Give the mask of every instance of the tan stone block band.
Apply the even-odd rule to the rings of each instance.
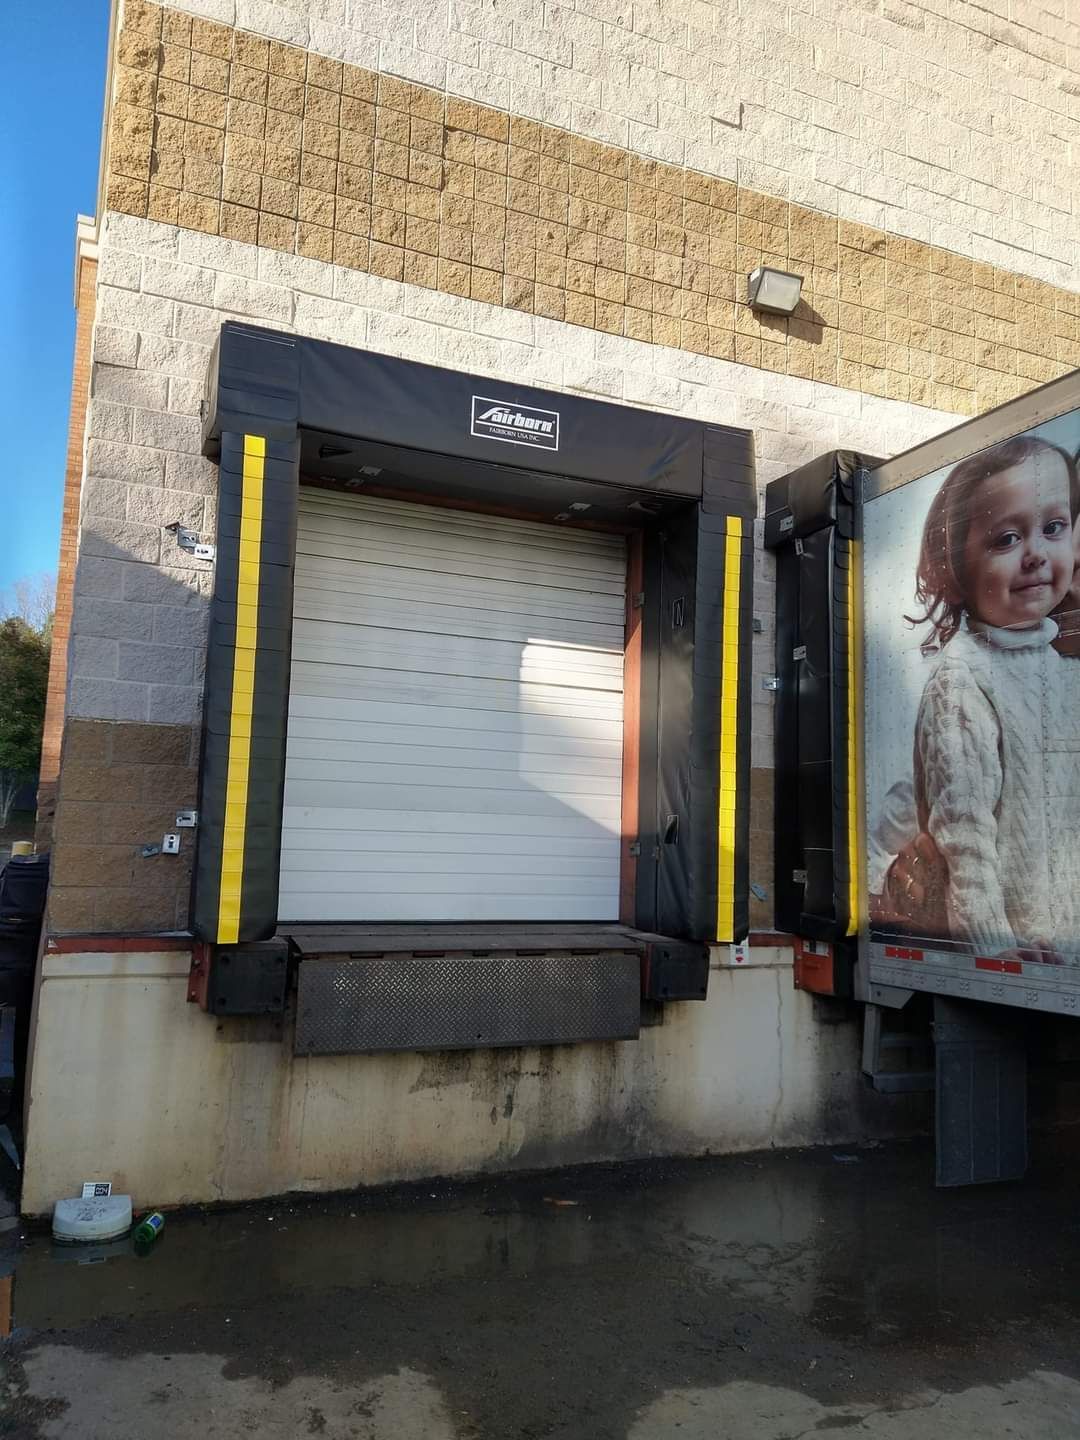
[[[109,208],[627,337],[961,414],[976,413],[1080,365],[1080,295],[927,245],[838,219],[682,167],[666,164],[412,83],[333,60],[141,0],[128,0],[118,50],[108,149],[106,203]],[[745,276],[760,263],[803,274],[803,300],[792,318],[756,315],[744,302]]]

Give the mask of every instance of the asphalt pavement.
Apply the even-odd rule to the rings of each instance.
[[[929,1147],[914,1145],[596,1168],[455,1186],[441,1185],[170,1215],[158,1248],[138,1259],[127,1241],[100,1251],[61,1250],[45,1233],[10,1231],[0,1302],[0,1437],[123,1440],[322,1436],[337,1440],[791,1440],[837,1429],[871,1440],[1072,1440],[1080,1431],[1080,1140],[1067,1133],[1036,1145],[1032,1175],[1020,1185],[937,1192]]]

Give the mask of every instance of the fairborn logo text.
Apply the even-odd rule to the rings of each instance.
[[[495,400],[489,397],[472,396],[472,436],[554,450],[559,448],[559,413],[552,411]]]
[[[495,425],[507,425],[515,428],[541,432],[545,434],[552,434],[554,427],[554,421],[540,419],[534,416],[524,414],[520,411],[503,409],[498,406],[492,406],[477,417],[478,423],[489,423]]]

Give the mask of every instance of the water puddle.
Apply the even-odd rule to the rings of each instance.
[[[1025,1185],[943,1192],[932,1189],[930,1156],[923,1146],[859,1152],[854,1164],[827,1151],[581,1170],[552,1175],[321,1198],[298,1197],[223,1210],[198,1210],[168,1215],[165,1233],[148,1257],[135,1256],[129,1239],[102,1246],[59,1246],[39,1227],[9,1233],[6,1261],[0,1259],[0,1332],[75,1328],[90,1322],[187,1309],[258,1306],[279,1297],[384,1287],[423,1287],[624,1271],[630,1276],[680,1269],[694,1286],[722,1290],[746,1305],[777,1305],[838,1335],[904,1332],[977,1321],[989,1312],[1015,1316],[1059,1306],[1070,1312],[1077,1302],[1080,1220],[1065,1158],[1052,1151]]]

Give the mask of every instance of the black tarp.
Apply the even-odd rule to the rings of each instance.
[[[849,789],[851,781],[848,723],[850,621],[848,580],[854,552],[855,487],[860,475],[878,462],[853,452],[829,452],[769,484],[766,493],[765,544],[776,556],[776,665],[778,684],[774,722],[775,744],[775,917],[779,929],[816,939],[838,941],[848,936],[850,923]]]
[[[251,771],[239,940],[263,940],[276,929],[297,483],[305,436],[317,436],[312,458],[349,455],[370,446],[406,487],[422,491],[428,471],[444,499],[459,466],[463,491],[489,503],[504,476],[507,502],[541,516],[587,493],[606,524],[618,510],[620,527],[643,530],[645,549],[637,914],[643,927],[686,941],[729,941],[745,935],[748,839],[751,528],[756,508],[752,437],[749,432],[479,377],[230,322],[223,326],[209,371],[203,445],[222,465],[222,501],[204,712],[204,741],[194,913],[199,938],[216,941],[235,640],[236,577],[241,515],[241,463],[245,434],[267,438]],[[738,531],[742,573],[735,609],[743,636],[739,656],[738,820],[733,866],[736,902],[731,934],[717,935],[719,723],[726,546]]]
[[[701,497],[704,425],[668,415],[490,379],[307,338],[275,335],[249,327],[227,326],[217,353],[217,389],[211,393],[204,433],[213,440],[229,429],[240,433],[253,418],[310,429],[392,445],[651,491],[695,498]],[[514,440],[473,433],[473,397],[528,414],[534,411],[558,416],[557,449],[547,448],[522,431]],[[269,396],[259,396],[259,355],[270,353],[274,369]],[[287,395],[289,385],[296,386],[295,400]]]

